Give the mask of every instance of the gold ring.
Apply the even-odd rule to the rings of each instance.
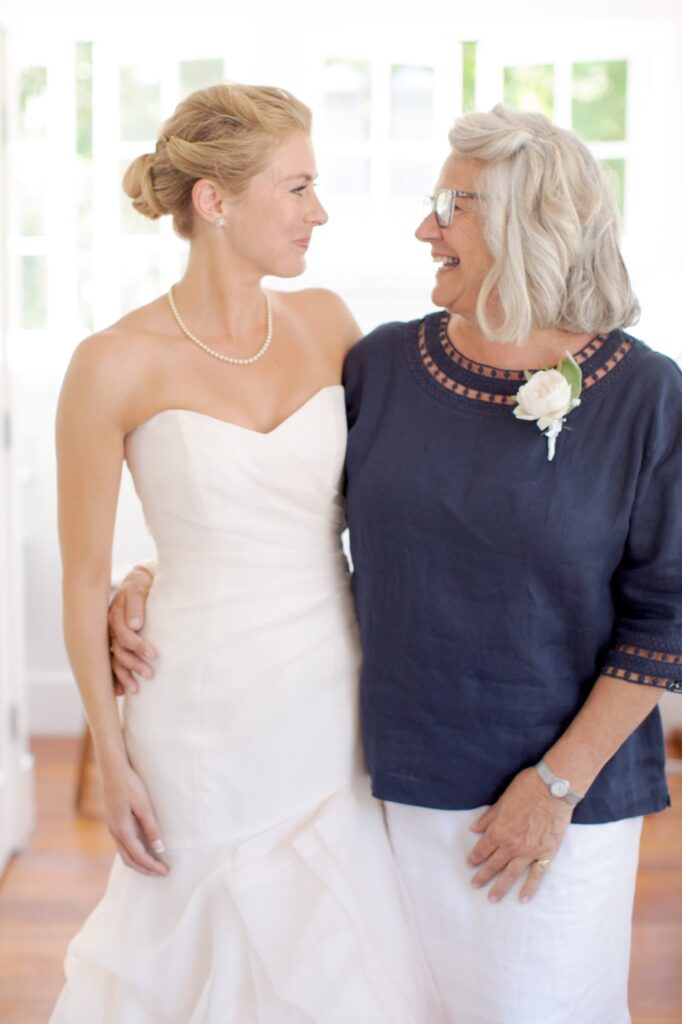
[[[541,872],[546,872],[550,867],[552,862],[551,858],[541,858],[543,859],[537,859],[534,863],[543,871]]]

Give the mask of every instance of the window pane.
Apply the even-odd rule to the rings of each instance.
[[[431,140],[433,131],[434,88],[432,68],[401,66],[393,66],[391,72],[391,136],[394,141],[418,142]]]
[[[123,312],[127,312],[158,297],[160,292],[160,276],[157,256],[131,247],[127,251],[122,267],[122,285],[121,298]]]
[[[554,101],[553,65],[504,67],[504,99],[506,103],[515,108],[524,111],[542,113],[551,119],[553,117]]]
[[[19,204],[19,231],[22,236],[44,236],[47,230],[44,161],[43,147],[30,146],[24,153],[21,163],[21,177],[17,187]]]
[[[76,101],[77,151],[78,155],[90,159],[92,155],[92,43],[76,43]]]
[[[625,159],[607,159],[599,162],[606,168],[608,177],[614,192],[620,213],[622,218],[624,214],[625,176]]]
[[[365,140],[369,138],[370,128],[370,68],[366,63],[349,61],[328,61],[323,73],[324,109],[322,129],[328,136],[339,142]]]
[[[476,89],[476,42],[462,42],[462,108],[463,112],[474,110],[476,103],[475,99]]]
[[[157,76],[149,66],[123,66],[120,72],[121,139],[128,141],[146,141],[155,139],[161,122],[160,105],[160,85]]]
[[[23,70],[19,77],[19,133],[21,139],[42,139],[46,137],[47,131],[47,69],[43,67],[30,67]]]
[[[370,186],[370,167],[368,159],[338,158],[329,162],[324,171],[323,181],[321,183],[321,191],[339,194],[368,194]]]
[[[47,260],[46,256],[28,255],[21,258],[21,321],[23,329],[44,329],[47,325]]]
[[[184,61],[180,62],[180,91],[182,99],[194,91],[221,82],[224,77],[224,63],[222,59]]]
[[[430,163],[404,160],[397,160],[392,162],[391,169],[391,194],[395,196],[406,196],[413,197],[417,200],[421,200],[421,197],[428,193],[431,187],[432,168]]]
[[[627,61],[622,61],[579,63],[573,65],[572,104],[573,129],[584,139],[598,141],[625,140],[626,133]]]

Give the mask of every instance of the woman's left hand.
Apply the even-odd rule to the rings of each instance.
[[[520,892],[520,898],[524,903],[534,896],[547,870],[551,870],[551,864],[538,862],[551,861],[558,850],[571,819],[573,806],[551,795],[533,768],[527,768],[516,776],[502,795],[471,827],[471,831],[483,834],[468,858],[469,865],[480,868],[471,880],[474,886],[481,887],[496,878],[487,898],[493,901],[501,899],[525,871],[527,876]]]

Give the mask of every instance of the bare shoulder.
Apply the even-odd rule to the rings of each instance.
[[[118,412],[125,421],[127,409],[133,405],[140,390],[146,387],[148,377],[152,374],[161,338],[157,325],[158,315],[153,308],[161,299],[147,306],[134,311],[112,325],[85,338],[75,348],[67,370],[62,391],[62,402],[93,405],[103,411]]]
[[[311,288],[285,293],[277,293],[277,300],[308,323],[314,324],[317,331],[321,330],[336,350],[344,357],[347,352],[361,337],[362,332],[353,314],[343,299],[332,290],[321,288]]]

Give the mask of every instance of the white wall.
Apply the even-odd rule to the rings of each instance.
[[[574,0],[570,6],[545,0],[516,0],[511,18],[508,0],[480,0],[474,5],[456,5],[450,0],[427,0],[423,3],[347,1],[341,13],[339,4],[300,0],[293,9],[276,2],[253,4],[249,20],[240,15],[244,5],[205,0],[198,15],[188,17],[186,3],[144,4],[144,18],[158,17],[144,25],[139,18],[139,2],[119,0],[114,18],[108,5],[79,0],[64,11],[42,0],[20,5],[16,0],[4,0],[12,44],[12,25],[20,32],[27,18],[44,32],[68,33],[72,24],[80,26],[84,38],[92,28],[101,34],[103,24],[138,37],[148,46],[182,31],[225,31],[226,39],[238,32],[259,41],[259,62],[244,78],[269,80],[268,68],[282,69],[274,78],[295,89],[297,70],[306,64],[306,35],[315,28],[317,40],[356,33],[359,38],[385,41],[406,33],[434,39],[434,47],[447,34],[459,39],[506,38],[521,28],[531,36],[556,36],[567,15],[584,20],[583,31],[606,34],[627,31],[630,19],[664,19],[668,24],[656,27],[658,84],[642,129],[642,144],[649,156],[641,162],[641,183],[632,201],[641,205],[640,217],[647,218],[643,242],[626,254],[645,310],[638,334],[676,356],[682,355],[682,342],[676,329],[677,297],[682,290],[682,205],[678,200],[678,170],[682,163],[682,138],[679,128],[679,100],[682,96],[682,6],[675,0],[613,0]],[[83,723],[62,643],[53,440],[54,406],[61,371],[22,367],[13,380],[18,416],[16,425],[24,484],[28,693],[31,728],[36,733],[78,733]],[[409,275],[364,281],[351,269],[340,268],[334,255],[338,229],[331,223],[303,283],[332,285],[344,294],[366,329],[383,320],[410,318],[424,312],[432,269],[427,263],[410,265]],[[113,561],[124,564],[150,555],[151,549],[129,480],[125,478]],[[682,725],[682,700],[665,697],[666,716]],[[389,224],[382,236],[363,244],[375,245],[377,261],[391,244]],[[652,44],[642,28],[642,47]]]

